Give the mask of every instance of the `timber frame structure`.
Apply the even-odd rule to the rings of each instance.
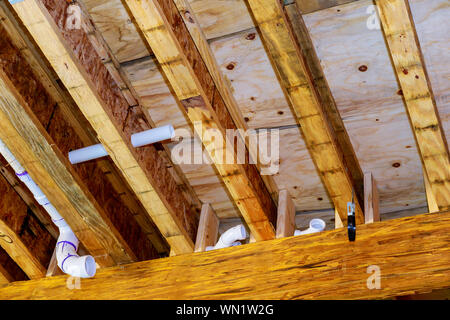
[[[79,254],[89,254],[96,260],[97,274],[91,279],[82,279],[79,291],[66,288],[67,277],[56,265],[58,228],[5,158],[0,155],[0,299],[385,299],[426,297],[450,298],[450,123],[450,59],[448,55],[450,3],[444,0],[0,0],[0,140],[28,172],[80,241]],[[175,127],[175,138],[136,148],[132,144],[132,134],[167,125]],[[208,251],[225,231],[242,223],[248,234],[240,246]],[[74,165],[69,161],[68,152],[101,143],[109,156]],[[325,231],[294,237],[294,231],[306,229],[313,218],[325,220]],[[356,241],[347,240],[348,204],[354,202]],[[374,265],[381,272],[378,286],[372,289],[367,280]]]

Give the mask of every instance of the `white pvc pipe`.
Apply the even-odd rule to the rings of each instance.
[[[72,151],[69,152],[69,160],[72,164],[76,164],[103,157],[108,155],[108,154],[106,150],[103,146],[102,144],[98,144]]]
[[[321,219],[313,219],[310,221],[310,225],[309,228],[303,231],[299,230],[296,230],[294,234],[294,236],[295,236],[314,233],[323,231],[325,229],[326,223]]]
[[[131,135],[131,142],[134,147],[138,147],[159,142],[166,140],[172,139],[175,135],[175,131],[172,125],[164,126],[148,130]]]
[[[212,246],[206,247],[206,251],[207,251],[224,248],[232,246],[240,245],[241,244],[238,240],[243,240],[247,238],[247,233],[245,227],[241,224],[229,229],[225,232],[222,235],[219,239],[215,246]]]
[[[69,226],[66,222],[50,202],[37,184],[33,180],[2,141],[0,139],[0,152],[14,170],[17,176],[27,187],[33,194],[38,203],[43,206],[50,216],[52,220],[59,229],[60,233],[56,246],[56,256],[59,268],[65,273],[75,277],[88,278],[94,276],[96,272],[96,264],[94,258],[88,255],[80,257],[77,253],[79,241]]]

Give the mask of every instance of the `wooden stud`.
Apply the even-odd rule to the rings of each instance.
[[[440,211],[446,211],[450,209],[450,156],[446,138],[442,126],[436,105],[435,99],[429,79],[416,32],[414,22],[412,18],[408,1],[404,0],[376,0],[382,27],[392,60],[394,69],[403,94],[403,97],[421,157],[425,174],[429,182],[431,192]]]
[[[45,55],[92,126],[114,162],[119,167],[130,186],[172,248],[179,254],[193,251],[195,235],[198,224],[198,218],[164,163],[164,161],[153,145],[138,149],[132,148],[130,138],[132,133],[150,129],[145,117],[138,108],[128,108],[128,103],[112,77],[102,62],[84,30],[70,30],[58,22],[65,20],[67,10],[70,4],[62,1],[46,0],[26,0],[12,6]]]
[[[335,229],[343,228],[344,226],[344,224],[343,224],[340,216],[337,210],[335,208]]]
[[[362,173],[355,156],[353,163],[347,162],[346,155],[354,155],[351,144],[349,140],[345,145],[339,142],[336,125],[340,124],[343,120],[337,121],[339,114],[334,107],[335,115],[329,115],[328,108],[324,105],[325,98],[320,95],[317,89],[308,64],[313,58],[305,59],[307,49],[311,55],[313,45],[305,46],[305,41],[311,42],[307,35],[297,38],[296,34],[282,4],[276,0],[247,0],[250,8],[261,32],[269,55],[272,61],[282,87],[289,99],[294,112],[301,127],[307,147],[330,197],[338,211],[342,221],[346,226],[347,220],[346,204],[352,199],[352,191],[356,191],[356,220],[358,224],[364,223],[364,215],[361,207],[362,199]],[[296,23],[303,23],[302,19]],[[342,125],[340,130],[345,130]],[[351,168],[352,165],[357,167]]]
[[[203,204],[199,224],[199,228],[197,232],[197,237],[195,245],[195,252],[204,252],[207,246],[214,246],[217,241],[219,225],[219,220],[211,206],[208,204]]]
[[[295,221],[295,206],[289,193],[288,190],[281,190],[279,194],[278,211],[276,238],[280,238],[293,236],[296,228]]]
[[[258,241],[271,239],[275,238],[276,208],[274,202],[261,177],[256,166],[251,164],[227,164],[225,159],[235,158],[236,152],[235,148],[230,148],[231,142],[226,135],[226,129],[238,129],[226,107],[225,102],[197,48],[173,1],[159,0],[127,0],[126,2],[138,25],[160,64],[177,97],[184,109],[198,137],[200,138],[230,194],[250,229]],[[248,151],[246,147],[246,159],[248,159]]]
[[[379,196],[377,187],[376,182],[372,175],[373,174],[369,172],[364,174],[364,189],[365,221],[366,225],[368,223],[380,222],[379,201]]]
[[[426,195],[428,208],[430,213],[440,212],[438,211],[440,211],[433,194],[431,188],[427,175],[423,172],[425,188]]]
[[[279,239],[201,253],[154,260],[99,270],[94,279],[82,280],[80,291],[66,288],[66,276],[14,283],[0,288],[0,299],[179,299],[183,300],[200,299],[252,299],[256,300],[285,299],[385,299],[414,292],[418,294],[448,287],[450,282],[448,268],[450,264],[450,212],[435,214],[426,214],[359,226],[357,240],[349,245],[346,231],[335,230],[302,236]],[[379,275],[379,289],[374,280]]]

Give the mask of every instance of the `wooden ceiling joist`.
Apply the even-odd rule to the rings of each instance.
[[[127,101],[99,57],[88,36],[83,29],[69,29],[64,22],[67,17],[69,3],[62,1],[42,0],[26,0],[12,6],[45,55],[89,122],[97,133],[99,138],[150,216],[176,254],[192,252],[198,223],[198,218],[188,202],[182,195],[181,190],[165,165],[163,160],[154,146],[135,149],[131,146],[131,134],[151,128],[139,108],[129,108]]]
[[[65,275],[49,279],[18,282],[0,288],[0,298],[5,299],[214,299],[352,299],[389,298],[414,292],[421,293],[450,287],[450,274],[448,270],[450,263],[450,212],[437,214],[426,214],[359,226],[356,241],[349,243],[346,229],[327,231],[315,234],[279,239],[190,255],[187,263],[186,256],[178,256],[100,270],[94,279],[82,280],[80,290],[67,290]],[[379,275],[379,288],[374,287],[373,279]]]
[[[37,279],[45,276],[46,272],[56,241],[44,227],[40,223],[26,204],[4,178],[0,175],[0,245],[23,271],[25,272],[30,279]]]
[[[393,64],[401,90],[422,161],[424,170],[434,199],[440,211],[446,211],[450,209],[450,157],[447,142],[436,105],[435,98],[431,86],[410,10],[408,0],[376,0],[382,26]]]
[[[353,190],[355,194],[356,214],[357,224],[364,223],[364,217],[361,205],[363,176],[351,144],[324,78],[317,58],[306,28],[300,14],[295,12],[297,8],[295,3],[290,5],[288,10],[277,0],[248,0],[249,6],[260,30],[269,56],[272,61],[282,87],[289,99],[294,112],[301,127],[304,139],[325,186],[343,222],[347,224],[347,202],[351,202]],[[315,82],[321,78],[321,83]]]
[[[142,1],[128,0],[126,2],[138,25],[155,55],[173,89],[178,100],[184,108],[190,121],[212,160],[219,174],[222,178],[231,196],[257,241],[275,238],[276,212],[276,207],[268,190],[255,165],[249,164],[227,164],[225,160],[227,152],[234,160],[236,149],[227,147],[226,129],[238,129],[226,106],[225,101],[195,44],[174,2],[163,0],[146,0]],[[221,133],[212,137],[212,131]],[[248,151],[246,147],[246,159],[248,159]]]
[[[16,48],[10,43],[7,33],[0,27],[1,36],[0,55],[0,85],[1,95],[0,112],[1,124],[0,137],[41,188],[58,211],[66,220],[85,247],[96,259],[100,266],[107,266],[134,261],[136,256],[142,254],[148,257],[152,254],[152,246],[143,246],[149,250],[142,253],[129,249],[135,244],[142,243],[140,239],[127,243],[115,226],[124,216],[119,216],[113,209],[122,208],[115,195],[110,193],[107,185],[92,167],[87,166],[77,171],[81,174],[81,178],[64,157],[60,149],[70,148],[71,144],[79,145],[79,141],[70,126],[65,123],[56,104],[47,93]],[[126,220],[127,226],[122,222],[123,229],[133,224]],[[89,188],[84,185],[83,180],[88,180]]]

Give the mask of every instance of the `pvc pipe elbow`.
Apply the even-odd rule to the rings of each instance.
[[[299,230],[297,230],[295,231],[294,236],[302,235],[307,234],[315,233],[320,232],[324,230],[326,226],[326,223],[321,219],[313,219],[310,221],[310,225],[309,228],[303,231]]]
[[[58,266],[63,272],[74,277],[87,278],[93,277],[96,272],[96,265],[95,260],[92,256],[88,255],[80,257],[77,253],[79,241],[69,226],[60,228],[60,235],[58,239],[56,255]]]
[[[241,224],[229,229],[225,232],[222,235],[219,239],[217,243],[214,247],[214,249],[219,249],[232,246],[232,245],[236,245],[236,241],[243,240],[247,238],[247,233],[245,227]]]

